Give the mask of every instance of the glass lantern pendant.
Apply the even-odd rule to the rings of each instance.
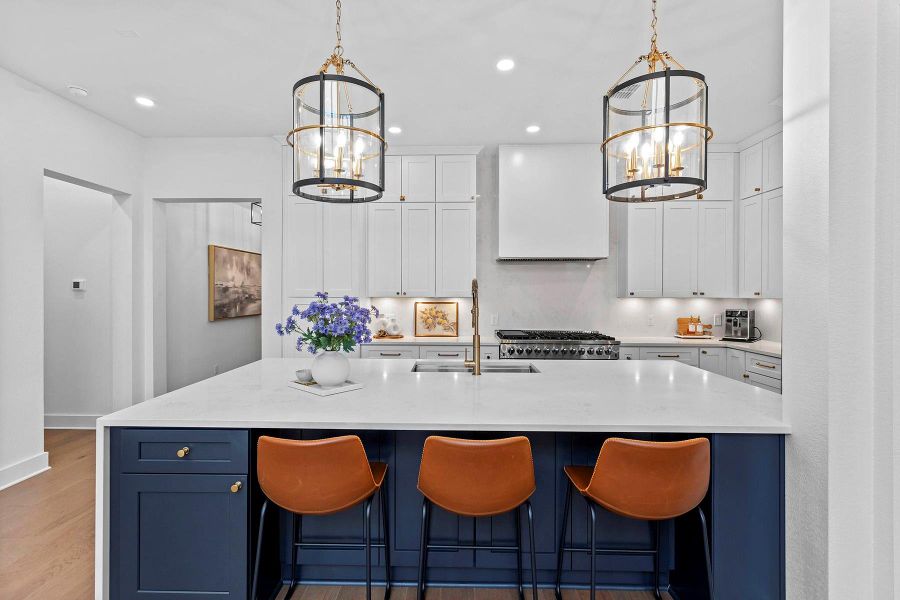
[[[341,42],[341,1],[337,0],[336,43],[334,50],[315,75],[302,78],[293,87],[293,104],[294,126],[287,136],[287,142],[293,149],[293,193],[307,199],[332,203],[358,203],[374,201],[382,197],[384,186],[384,158],[386,147],[384,136],[384,94],[351,60],[344,58]],[[344,74],[347,65],[363,79]]]
[[[708,89],[703,74],[687,70],[666,51],[659,51],[656,42],[656,0],[652,0],[652,11],[650,51],[639,58],[611,87],[604,98],[603,182],[607,200],[622,202],[649,202],[670,200],[698,195],[707,188],[707,143],[712,139],[713,131],[708,124]],[[648,68],[645,73],[631,76],[642,63]]]

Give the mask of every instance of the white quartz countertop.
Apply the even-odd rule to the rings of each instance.
[[[719,339],[691,339],[677,338],[673,336],[643,337],[616,337],[623,346],[675,346],[698,347],[720,347],[738,349],[781,358],[781,343],[767,340],[761,340],[754,342],[744,342],[726,341]],[[427,345],[472,345],[471,336],[449,337],[425,337],[405,336],[400,339],[373,339],[372,344],[404,344]],[[482,334],[482,346],[500,344],[499,340],[491,333]]]
[[[241,428],[285,428],[459,431],[559,431],[607,432],[736,433],[784,434],[791,431],[783,418],[780,395],[673,361],[534,361],[540,373],[490,373],[475,377],[467,373],[412,373],[415,360],[351,359],[351,379],[364,384],[364,389],[322,397],[287,386],[296,369],[309,366],[312,358],[264,359],[111,414],[98,420],[98,426]]]

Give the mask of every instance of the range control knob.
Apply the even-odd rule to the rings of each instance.
[[[558,347],[554,347],[552,348],[552,352],[555,356],[555,354],[559,354],[560,350]]]
[[[586,351],[584,348],[579,348],[578,350],[578,354],[580,355],[584,355]]]
[[[517,347],[519,348],[516,348],[516,353],[520,355],[523,353],[523,349],[521,347]]]
[[[594,353],[594,349],[595,348],[591,347],[587,349],[587,354],[589,355],[593,355]],[[598,353],[599,355],[599,350]]]
[[[532,349],[533,348],[529,347],[525,349],[525,353],[529,355],[532,353]]]
[[[508,349],[507,347],[507,354],[511,355],[515,353],[515,349],[513,347],[509,347]]]
[[[568,351],[569,354],[572,355],[576,354],[576,351],[578,351],[574,348],[569,348]]]
[[[543,347],[541,351],[542,353],[546,355],[550,353],[550,348],[548,347]]]

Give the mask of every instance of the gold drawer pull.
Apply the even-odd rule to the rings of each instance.
[[[439,351],[438,356],[441,357],[459,357],[459,353],[458,352],[454,353],[440,353]]]
[[[393,353],[379,352],[380,356],[386,356],[399,357],[403,355],[399,352]]]
[[[190,448],[186,446],[177,451],[176,454],[178,458],[185,458],[190,452]]]
[[[660,358],[680,358],[680,354],[658,354],[657,357]]]
[[[774,369],[778,368],[774,365],[771,365],[758,362],[755,362],[755,366],[770,369]]]
[[[750,378],[749,374],[745,373],[743,373],[742,376],[743,378],[748,379]]]
[[[754,187],[754,191],[758,192],[762,190],[761,189],[760,187]]]
[[[241,481],[237,481],[231,485],[230,488],[231,493],[235,493],[239,492],[242,488],[242,483]]]

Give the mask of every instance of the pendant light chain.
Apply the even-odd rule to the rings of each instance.
[[[651,7],[652,17],[650,25],[652,31],[651,40],[651,54],[656,50],[657,46],[657,30],[656,28],[658,19],[656,14],[657,6],[657,0],[652,0]]]
[[[336,0],[336,25],[335,29],[336,35],[336,44],[334,50],[334,54],[338,56],[342,56],[343,52],[341,33],[341,0]]]

